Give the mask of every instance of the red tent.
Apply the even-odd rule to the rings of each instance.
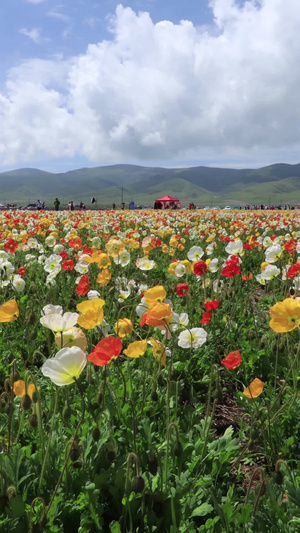
[[[180,208],[180,203],[179,199],[174,198],[168,195],[156,200],[156,203],[159,202],[162,204],[163,204],[163,208],[166,208],[173,207],[175,204],[177,208]]]

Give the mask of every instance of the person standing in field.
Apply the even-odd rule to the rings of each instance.
[[[60,202],[58,198],[56,197],[55,201],[54,202],[55,210],[57,211],[59,210]]]

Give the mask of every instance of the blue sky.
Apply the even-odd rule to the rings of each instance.
[[[245,167],[256,167],[276,162],[299,163],[299,128],[300,108],[297,95],[300,80],[298,27],[300,22],[300,8],[298,0],[210,0],[135,0],[122,4],[113,0],[63,0],[59,3],[52,0],[1,0],[0,9],[0,171],[27,166],[58,172],[81,167],[124,162],[157,166],[193,166],[197,165]]]

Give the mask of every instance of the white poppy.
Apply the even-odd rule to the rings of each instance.
[[[178,339],[178,345],[183,348],[185,349],[192,348],[198,348],[200,347],[206,342],[207,338],[207,332],[202,328],[193,328],[191,329],[182,331],[179,336]]]
[[[45,327],[46,327],[54,332],[67,331],[77,324],[77,321],[79,317],[78,313],[67,312],[63,314],[58,313],[54,313],[48,314],[40,318],[40,323]]]
[[[56,354],[54,358],[48,359],[44,364],[41,370],[44,376],[48,377],[58,386],[63,386],[72,383],[79,378],[80,375],[86,365],[87,360],[84,352],[78,346],[73,346],[69,348],[63,348]]]
[[[204,254],[204,250],[199,246],[193,246],[189,251],[187,254],[188,259],[193,262],[198,260],[201,259]]]
[[[243,252],[243,243],[239,238],[238,240],[231,242],[228,243],[225,249],[226,252],[230,255],[237,255]]]

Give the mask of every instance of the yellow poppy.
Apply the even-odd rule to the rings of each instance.
[[[148,289],[144,294],[145,301],[147,305],[151,306],[158,302],[162,302],[166,297],[166,292],[163,286],[155,286],[155,287]]]
[[[81,314],[79,317],[77,322],[79,326],[83,327],[85,329],[92,329],[101,324],[103,320],[104,316],[103,305],[104,307],[105,302],[104,300],[98,298],[90,300],[84,301],[77,305],[77,308]]]
[[[142,317],[141,325],[145,324],[153,326],[164,326],[169,323],[173,313],[170,305],[158,302],[153,306],[145,313],[143,319]]]
[[[166,350],[164,345],[153,337],[151,337],[150,341],[152,346],[153,354],[155,358],[162,366],[166,367]]]
[[[191,273],[193,270],[193,264],[188,260],[184,260],[180,261],[181,264],[185,266],[186,270],[187,273]]]
[[[23,397],[24,396],[26,392],[25,385],[25,381],[23,380],[17,380],[15,383],[14,381],[13,390],[16,396],[21,397]],[[32,399],[33,392],[37,389],[36,388],[34,384],[29,384],[27,387],[27,393],[30,397]]]
[[[175,275],[175,271],[176,267],[178,264],[178,262],[176,261],[172,261],[174,262],[171,262],[168,268],[168,272],[172,275]]]
[[[115,323],[114,328],[114,330],[117,335],[122,338],[123,337],[128,336],[133,330],[133,325],[131,320],[129,319],[120,319]]]
[[[112,257],[116,257],[122,253],[124,251],[125,247],[124,243],[121,240],[117,239],[111,239],[106,243],[106,247],[108,254]]]
[[[102,286],[106,286],[109,282],[112,276],[109,270],[108,269],[104,269],[97,277],[96,281]]]
[[[127,357],[134,358],[138,358],[144,355],[146,351],[147,347],[147,340],[140,340],[142,341],[137,341],[130,343],[128,347],[123,352]]]
[[[261,263],[261,272],[263,272],[270,263],[269,263],[265,261]]]
[[[247,397],[251,399],[258,397],[263,391],[264,387],[264,383],[258,378],[255,378],[249,386],[243,392],[243,394]]]
[[[85,334],[81,329],[76,327],[73,327],[67,331],[55,333],[55,343],[60,349],[65,347],[76,346],[80,347],[85,352],[87,344],[87,339]]]
[[[0,306],[0,321],[1,323],[6,322],[11,322],[16,320],[19,316],[19,309],[17,303],[15,299],[13,299],[5,303]]]
[[[270,327],[276,332],[281,333],[290,331],[296,328],[300,323],[300,302],[292,298],[288,298],[281,302],[277,302],[270,310],[271,320],[269,323]]]
[[[109,257],[108,254],[104,253],[100,253],[99,255],[98,253],[97,263],[99,268],[102,269],[107,269],[110,265],[111,267],[111,262]]]

